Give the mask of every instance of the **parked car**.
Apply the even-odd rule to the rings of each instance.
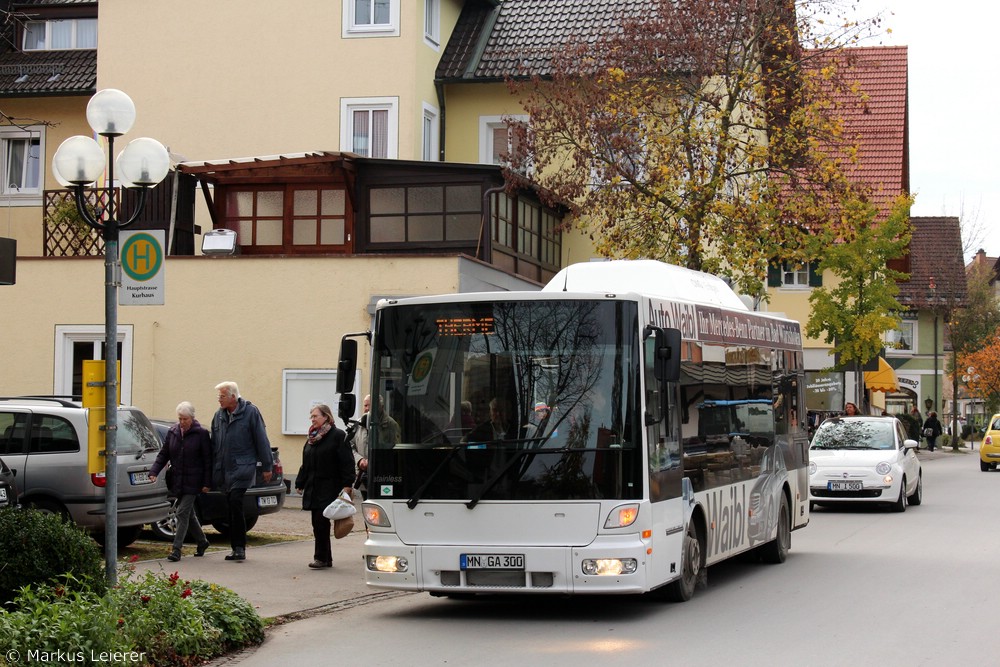
[[[104,472],[90,473],[88,465],[89,439],[88,421],[89,413],[79,402],[62,397],[0,397],[0,456],[16,476],[19,502],[23,505],[62,516],[87,529],[99,541],[103,541],[105,528],[106,477]],[[166,486],[162,480],[150,481],[148,474],[160,444],[147,417],[136,407],[119,406],[117,420],[117,518],[119,546],[127,546],[137,538],[143,525],[160,521],[169,514],[170,508]]]
[[[817,428],[809,450],[809,494],[810,506],[847,502],[854,503],[886,503],[895,511],[905,511],[907,504],[914,506],[922,503],[922,468],[916,455],[917,441],[907,438],[904,428],[898,419],[892,416],[868,417],[830,417]]]
[[[995,470],[1000,462],[1000,414],[995,414],[991,418],[986,431],[984,435],[980,449],[980,465],[982,471]]]
[[[248,490],[244,499],[244,515],[248,531],[256,524],[260,515],[281,511],[283,506],[287,489],[284,479],[278,448],[272,446],[273,465],[271,481],[267,482],[263,480],[263,469],[258,461],[255,485]],[[224,494],[214,490],[208,493],[200,494],[195,504],[195,511],[201,525],[211,525],[219,532],[225,535],[229,530],[228,511]],[[155,537],[172,542],[177,524],[175,515],[172,510],[168,516],[150,525]],[[153,418],[152,422],[161,447],[168,431],[175,421]],[[161,474],[157,479],[165,479],[165,475]],[[171,498],[171,508],[176,500]]]
[[[18,505],[18,495],[15,476],[14,472],[10,469],[2,459],[0,459],[0,509]]]

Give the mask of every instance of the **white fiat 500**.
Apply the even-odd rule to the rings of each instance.
[[[809,468],[810,506],[840,503],[885,503],[898,512],[905,511],[907,505],[919,505],[922,500],[922,469],[916,455],[917,441],[906,439],[906,432],[899,420],[892,416],[876,417],[851,416],[826,419],[818,428],[811,443]]]

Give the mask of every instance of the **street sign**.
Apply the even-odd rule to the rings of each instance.
[[[122,231],[120,237],[120,256],[122,271],[122,288],[119,292],[119,305],[163,305],[165,301],[164,273],[165,247],[165,232],[161,230],[141,230],[137,231]]]

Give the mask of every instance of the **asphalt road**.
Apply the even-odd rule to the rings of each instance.
[[[214,663],[250,667],[280,664],[327,665],[332,661],[371,665],[631,665],[657,655],[657,663],[693,665],[942,665],[998,665],[994,649],[983,638],[1000,596],[1000,582],[988,576],[990,565],[1000,551],[1000,531],[995,531],[995,508],[1000,500],[1000,473],[980,473],[975,454],[921,454],[925,473],[924,504],[901,514],[865,509],[816,510],[808,527],[793,534],[792,549],[786,564],[768,565],[729,562],[710,568],[707,589],[700,589],[689,603],[669,604],[638,597],[501,597],[470,601],[438,599],[425,594],[379,593],[361,584],[361,531],[334,544],[334,570],[312,572],[305,568],[312,541],[253,549],[246,564],[225,563],[221,554],[205,559],[185,558],[179,565],[187,568],[200,559],[205,573],[255,602],[262,614],[297,619],[271,628],[263,646]],[[332,634],[331,628],[346,624],[351,630]]]

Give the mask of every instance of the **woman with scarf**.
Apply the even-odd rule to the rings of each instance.
[[[311,425],[303,451],[302,465],[295,480],[295,487],[302,495],[302,509],[310,511],[315,542],[314,559],[307,567],[319,569],[332,567],[331,521],[323,515],[323,510],[343,492],[351,495],[355,478],[355,465],[352,451],[346,440],[346,433],[335,426],[332,412],[329,406],[320,404],[313,407],[310,413]]]
[[[194,510],[194,503],[199,493],[208,492],[211,477],[212,453],[210,435],[194,417],[195,411],[191,402],[183,401],[176,407],[178,422],[170,428],[159,453],[149,473],[149,479],[155,482],[160,472],[169,462],[171,472],[168,478],[169,491],[175,498],[176,529],[171,552],[166,558],[174,563],[180,560],[183,543],[189,530],[197,545],[194,556],[202,557],[209,544]]]

